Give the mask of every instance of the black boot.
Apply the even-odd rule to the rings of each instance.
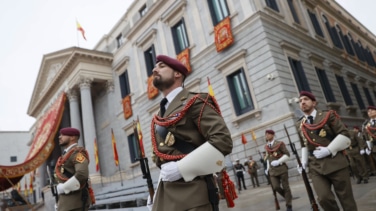
[[[359,178],[358,177],[357,184],[360,184],[362,180],[363,179]],[[368,182],[368,181],[367,180],[367,182]]]

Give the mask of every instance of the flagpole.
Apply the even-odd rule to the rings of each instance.
[[[118,166],[119,168],[120,177],[121,181],[121,186],[123,186],[123,182],[122,175],[120,167],[120,161]]]

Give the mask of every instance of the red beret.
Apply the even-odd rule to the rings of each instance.
[[[80,136],[80,131],[78,129],[74,128],[66,127],[68,128],[63,128],[60,130],[60,134],[62,135],[71,136]]]
[[[307,91],[301,91],[300,93],[300,97],[305,96],[311,99],[312,101],[316,101],[316,100],[315,96],[311,93]]]
[[[188,71],[186,67],[181,62],[176,59],[169,57],[165,55],[158,55],[156,58],[156,63],[161,62],[165,63],[167,65],[176,71],[177,71],[186,76],[188,75]]]
[[[272,130],[266,130],[265,133],[268,133],[274,135],[276,133]]]
[[[376,106],[368,106],[367,111],[369,109],[376,110]]]

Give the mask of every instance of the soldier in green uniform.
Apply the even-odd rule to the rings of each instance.
[[[366,144],[362,137],[362,135],[359,130],[359,127],[355,126],[354,125],[353,130],[349,130],[351,140],[351,144],[346,150],[350,160],[351,167],[354,172],[354,173],[357,178],[357,184],[361,184],[362,179],[365,184],[368,183],[369,176],[367,171],[366,166],[365,160],[363,155],[365,154]]]
[[[299,102],[300,108],[304,114],[297,123],[297,127],[301,138],[302,154],[301,162],[304,169],[308,171],[320,205],[324,210],[331,211],[339,211],[340,209],[335,198],[336,194],[341,205],[344,211],[357,211],[357,206],[353,194],[348,166],[348,162],[345,156],[344,150],[350,146],[351,141],[349,137],[349,132],[338,116],[335,111],[325,111],[316,110],[317,101],[315,97],[312,93],[305,91],[300,92]],[[332,188],[335,193],[332,192]]]
[[[369,119],[368,119],[363,123],[362,132],[363,136],[365,137],[367,146],[365,150],[367,155],[371,157],[369,157],[370,162],[369,163],[371,172],[375,175],[376,175],[376,169],[375,165],[376,159],[376,106],[368,106],[367,111],[367,112]]]
[[[284,142],[275,140],[274,138],[275,132],[272,130],[265,130],[265,136],[267,143],[265,146],[265,149],[267,153],[267,170],[264,172],[270,176],[271,184],[273,189],[277,192],[283,197],[285,198],[287,211],[292,211],[292,195],[291,190],[289,186],[288,175],[288,167],[286,163],[290,158],[290,154],[285,145]]]
[[[254,188],[255,188],[257,184],[257,187],[259,187],[258,174],[259,166],[255,160],[254,161],[252,156],[249,156],[249,160],[243,164],[248,167],[248,172],[251,178],[252,183],[253,187]]]
[[[64,148],[63,154],[58,160],[55,167],[55,172],[58,181],[57,190],[59,197],[57,208],[58,211],[80,211],[85,210],[87,211],[90,205],[90,199],[87,185],[89,173],[88,167],[89,163],[89,157],[87,151],[82,147],[78,146],[78,140],[80,136],[80,131],[74,128],[63,128],[60,130],[59,145]]]
[[[184,88],[184,81],[189,73],[187,69],[182,63],[175,59],[164,55],[158,55],[156,64],[153,70],[153,85],[161,91],[164,97],[161,103],[160,112],[152,118],[151,131],[153,151],[155,158],[156,165],[160,168],[160,178],[152,206],[150,196],[148,200],[148,208],[152,207],[152,211],[188,211],[192,210],[197,211],[201,211],[218,210],[218,196],[213,177],[213,173],[221,171],[224,166],[224,156],[232,152],[232,141],[230,133],[225,123],[215,98],[207,93],[193,93]]]

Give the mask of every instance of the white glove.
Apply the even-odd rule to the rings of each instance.
[[[246,175],[246,173],[247,172],[243,171],[243,175]]]
[[[302,166],[297,165],[297,169],[300,174],[302,174],[303,168],[308,174],[308,167],[307,163],[304,163],[303,161]]]
[[[331,154],[331,153],[327,147],[322,147],[320,146],[316,148],[317,149],[313,151],[313,155],[318,159],[324,158]]]
[[[177,163],[175,161],[171,161],[171,162],[166,163],[161,166],[160,176],[162,181],[167,181],[172,182],[178,180],[182,178],[182,176],[179,171]]]
[[[147,199],[147,207],[149,211],[151,211],[153,206],[153,202],[152,204],[150,194]]]
[[[58,194],[59,195],[63,193],[64,193],[63,184],[64,183],[59,183],[56,187]]]
[[[361,150],[360,151],[361,156],[362,155],[365,154],[365,150],[363,149]]]
[[[280,164],[281,163],[277,160],[275,160],[271,162],[271,165],[274,166],[279,166]]]
[[[267,169],[264,171],[266,176],[267,174],[268,176],[268,169]]]
[[[366,154],[369,155],[371,154],[371,152],[367,147],[366,149]]]
[[[56,203],[55,202],[54,209],[55,207],[55,211],[57,211],[58,207]]]

